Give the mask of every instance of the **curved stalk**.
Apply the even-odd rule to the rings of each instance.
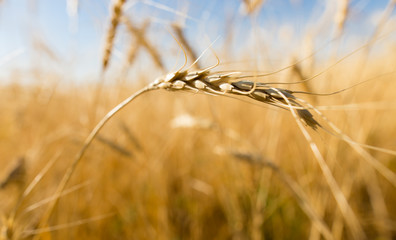
[[[50,203],[39,224],[38,227],[39,228],[45,227],[55,207],[58,202],[60,197],[76,168],[79,163],[83,157],[86,151],[100,131],[104,126],[115,114],[121,110],[133,100],[144,93],[151,90],[155,90],[156,88],[149,86],[147,86],[132,95],[123,101],[107,113],[95,127],[86,139],[83,146],[70,166],[67,170],[60,183],[59,184],[57,189],[54,195],[54,200]],[[34,239],[39,239],[41,235],[36,235]]]

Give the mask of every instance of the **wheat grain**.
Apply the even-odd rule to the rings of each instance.
[[[205,69],[205,70],[189,72],[178,72],[158,79],[149,86],[152,88],[159,88],[173,91],[182,90],[186,90],[198,92],[200,91],[205,93],[217,95],[235,95],[241,97],[247,97],[255,100],[261,102],[282,108],[287,108],[287,105],[282,96],[281,96],[269,85],[262,83],[256,83],[252,81],[237,81],[233,82],[233,73],[221,74],[211,74],[209,70]],[[321,126],[313,117],[311,113],[296,101],[292,91],[285,89],[276,88],[277,90],[283,93],[297,110],[299,117],[309,126],[314,129]]]

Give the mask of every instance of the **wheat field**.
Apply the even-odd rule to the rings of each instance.
[[[307,12],[304,1],[215,1],[207,5],[190,1],[99,1],[67,0],[69,19],[84,19],[84,6],[101,30],[94,58],[87,60],[96,66],[72,64],[59,56],[60,50],[33,34],[24,51],[7,50],[0,60],[0,83],[0,239],[290,239],[396,239],[396,55],[394,1],[385,2],[376,12],[372,25],[368,26],[362,19],[372,17],[359,1],[329,1],[325,3],[307,1],[318,11]],[[102,125],[103,117],[123,101],[148,85],[149,89],[135,98]],[[275,14],[269,16],[270,11],[296,15],[302,30]],[[28,69],[16,64],[29,54],[32,66]],[[6,11],[11,1],[0,1],[0,7]],[[80,75],[76,72],[89,69],[95,73]],[[103,17],[99,11],[108,11]],[[11,23],[1,21],[0,26]]]

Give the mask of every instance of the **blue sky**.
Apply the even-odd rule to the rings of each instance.
[[[1,76],[6,77],[8,72],[17,69],[30,69],[38,66],[47,68],[59,73],[67,73],[76,78],[97,74],[100,70],[100,61],[103,41],[109,18],[109,8],[110,2],[106,0],[79,0],[78,13],[77,18],[73,19],[67,13],[67,0],[2,0],[0,4],[0,59],[10,53],[18,49],[24,49],[24,53],[1,67]],[[235,48],[249,44],[248,37],[253,33],[252,23],[266,34],[265,43],[280,49],[294,49],[299,46],[291,46],[286,42],[284,47],[278,37],[283,34],[291,38],[300,39],[310,31],[316,28],[327,36],[331,35],[331,25],[321,24],[320,20],[326,8],[326,1],[267,0],[254,21],[241,13],[241,0],[204,0],[200,1],[164,0],[128,0],[125,13],[137,23],[150,19],[153,23],[148,34],[148,39],[163,50],[164,57],[178,48],[167,31],[169,24],[176,21],[185,23],[188,38],[198,46],[197,51],[201,51],[219,36],[221,38],[215,45],[220,48],[227,33],[226,29],[227,21],[231,19],[235,32]],[[356,1],[350,1],[351,13],[347,23],[347,32],[363,38],[368,37],[373,30],[375,17],[380,15],[388,4],[388,0]],[[128,38],[127,34],[121,35],[117,39],[116,61],[120,61]],[[37,53],[37,46],[44,48],[41,52]],[[77,27],[77,31],[73,31],[73,26]],[[174,62],[169,62],[170,68]]]

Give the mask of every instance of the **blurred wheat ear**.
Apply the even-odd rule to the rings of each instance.
[[[127,0],[116,0],[114,3],[112,10],[110,24],[111,22],[110,27],[108,31],[106,36],[106,40],[104,48],[104,53],[102,61],[102,70],[103,72],[107,69],[110,59],[114,43],[114,40],[116,33],[117,26],[119,25],[120,19],[122,15],[122,8],[126,1]]]
[[[141,46],[145,48],[153,60],[157,67],[158,67],[162,70],[165,71],[165,66],[161,59],[159,52],[152,46],[146,38],[145,33],[149,26],[149,22],[148,21],[144,22],[144,23],[140,28],[135,26],[134,25],[130,19],[125,16],[121,18],[121,19],[126,26],[129,32],[133,35],[134,35],[137,41],[137,46]],[[133,48],[132,46],[130,52],[131,56],[128,56],[129,59],[131,59],[135,53],[134,52]]]
[[[16,185],[20,188],[22,189],[25,184],[26,180],[26,168],[25,159],[24,157],[20,157],[15,161],[14,165],[4,178],[0,183],[0,189],[3,189],[11,185]]]
[[[247,14],[252,14],[260,10],[260,9],[265,2],[267,0],[243,0],[243,9],[246,15]]]

